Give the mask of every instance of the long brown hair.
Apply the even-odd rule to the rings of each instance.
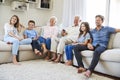
[[[82,22],[80,26],[79,32],[80,31],[78,38],[83,34],[83,31],[81,30],[82,24],[84,24],[86,28],[86,34],[85,32],[84,37],[87,33],[88,32],[90,31],[89,23],[87,22]]]
[[[20,23],[19,22],[19,17],[17,15],[13,15],[10,20],[10,25],[11,23],[11,19],[14,17],[18,18],[17,19],[17,21],[14,25],[15,28],[18,28]]]

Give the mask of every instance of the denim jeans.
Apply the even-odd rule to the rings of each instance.
[[[17,55],[19,47],[19,45],[31,44],[32,40],[32,39],[29,38],[25,39],[24,39],[20,41],[18,39],[11,37],[5,37],[4,40],[6,42],[11,42],[12,44],[12,53],[13,55]]]
[[[45,38],[40,36],[38,40],[41,42],[39,43],[44,43],[45,44],[47,49],[50,50],[51,42],[51,38],[49,38],[45,39]]]
[[[93,71],[96,66],[98,63],[101,53],[105,51],[107,49],[104,47],[99,45],[95,47],[94,46],[94,51],[92,60],[90,65],[88,69],[91,71]],[[87,46],[80,45],[76,45],[74,48],[75,56],[79,67],[84,67],[82,60],[82,58],[81,51],[86,50],[88,50]]]
[[[32,43],[31,43],[33,51],[35,50],[33,49],[36,49],[40,51],[41,53],[42,51],[41,46],[38,42],[37,40],[32,40]]]
[[[75,45],[66,45],[65,47],[65,51],[67,60],[73,60],[73,49]]]

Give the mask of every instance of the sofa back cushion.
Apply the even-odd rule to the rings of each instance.
[[[0,26],[0,40],[3,40],[4,38],[4,27],[2,26]]]
[[[111,49],[113,48],[113,42],[116,34],[114,33],[115,34],[111,34],[110,37],[108,44],[108,47],[106,48]]]
[[[35,26],[34,31],[35,29],[40,37],[42,31],[42,27],[36,27]],[[22,28],[21,33],[20,31],[19,36],[23,37],[23,35],[24,31],[28,28]]]
[[[119,33],[116,33],[115,37],[114,35],[113,47],[114,48],[120,48],[120,31]]]
[[[34,30],[36,30],[39,36],[41,35],[42,31],[43,28],[41,27],[35,27]]]
[[[0,41],[3,41],[4,37],[4,35],[0,35]]]

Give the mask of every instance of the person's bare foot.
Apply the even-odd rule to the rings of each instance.
[[[49,51],[47,49],[44,49],[43,54],[45,54]]]
[[[34,51],[35,54],[38,54],[40,51],[36,49]]]
[[[42,53],[40,52],[37,53],[38,56],[42,56]]]
[[[51,61],[55,61],[57,57],[56,54],[57,53],[53,53],[52,52],[53,56],[50,60]]]
[[[89,78],[91,76],[92,72],[89,70],[87,70],[84,75]]]
[[[58,57],[57,59],[53,61],[56,63],[59,63],[60,61],[60,59]]]
[[[65,64],[69,66],[72,66],[73,65],[72,61],[67,61]]]
[[[18,65],[20,65],[20,62],[19,64],[16,58],[16,55],[13,55],[13,59],[12,60],[13,64]]]
[[[79,68],[78,69],[78,73],[81,73],[86,71],[86,69],[82,67],[81,67]]]
[[[19,63],[15,60],[13,60],[13,64],[18,65],[22,65]]]
[[[46,55],[45,60],[49,60],[50,58],[51,57],[47,56]]]
[[[58,56],[56,60],[54,60],[55,63],[59,63],[61,59],[62,55],[60,54],[58,54]]]

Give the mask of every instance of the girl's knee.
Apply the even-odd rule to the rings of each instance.
[[[12,42],[14,43],[19,43],[19,40],[17,39]]]

